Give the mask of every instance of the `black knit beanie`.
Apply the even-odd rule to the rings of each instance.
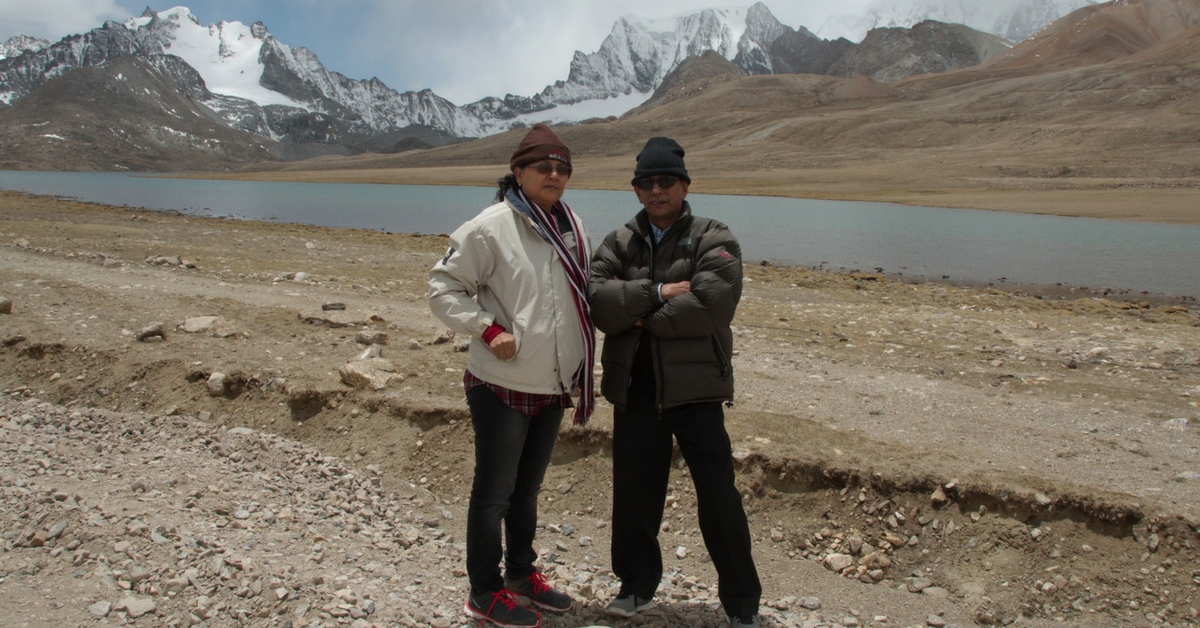
[[[651,137],[637,157],[637,163],[632,183],[642,178],[658,175],[671,175],[679,178],[691,184],[691,180],[687,172],[683,159],[685,151],[675,140],[665,137]]]

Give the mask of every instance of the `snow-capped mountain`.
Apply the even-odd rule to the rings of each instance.
[[[576,50],[568,77],[531,96],[490,97],[459,107],[429,90],[398,92],[376,79],[356,80],[326,69],[312,51],[278,42],[260,21],[248,26],[236,21],[202,25],[187,8],[178,7],[117,22],[43,46],[23,40],[13,45],[22,52],[0,59],[0,103],[12,104],[50,80],[77,68],[96,66],[129,54],[148,59],[162,74],[229,126],[289,143],[345,144],[350,139],[373,150],[416,132],[444,143],[457,138],[481,137],[537,122],[568,123],[623,114],[648,99],[666,75],[687,58],[713,50],[749,74],[809,71],[818,66],[828,68],[845,54],[851,42],[822,40],[801,26],[798,30],[780,23],[761,1],[749,7],[712,9],[652,21],[629,15],[619,18],[598,50],[589,54]],[[931,18],[947,22],[988,23],[978,30],[1021,34],[1091,0],[1013,0],[1009,10],[986,12],[971,0],[879,0],[865,16],[856,16],[855,28],[909,25]],[[937,62],[897,66],[886,58],[876,60],[880,67],[940,67]],[[814,58],[814,45],[822,49]]]
[[[16,35],[11,37],[6,41],[0,44],[0,59],[16,57],[29,50],[39,50],[47,47],[52,43],[46,40],[22,35]]]
[[[907,28],[926,20],[961,24],[1017,42],[1024,40],[1055,20],[1081,7],[1100,3],[1096,0],[1009,0],[1005,2],[982,3],[977,0],[876,0],[864,11],[849,15],[835,15],[814,30],[815,34],[828,40],[842,37],[856,42],[862,40],[871,29],[889,27],[902,27]]]
[[[235,21],[203,26],[187,8],[177,7],[156,13],[149,9],[141,16],[122,23],[110,22],[85,34],[70,36],[31,55],[0,60],[0,102],[11,103],[56,77],[76,68],[94,66],[124,55],[177,57],[194,70],[194,75],[178,77],[186,85],[197,76],[201,82],[188,88],[200,95],[196,97],[234,128],[280,137],[285,134],[274,129],[274,124],[291,116],[312,113],[325,114],[346,122],[349,132],[371,135],[416,125],[440,129],[453,137],[478,137],[494,130],[431,91],[399,93],[377,80],[359,81],[325,69],[316,56],[304,48],[293,48],[276,40],[260,22],[249,26]]]

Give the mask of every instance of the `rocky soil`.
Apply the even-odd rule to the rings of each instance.
[[[423,276],[445,247],[444,238],[205,219],[0,192],[0,625],[464,626],[463,526],[473,444],[460,386],[465,355],[427,311]],[[1088,297],[1062,298],[753,265],[736,322],[738,397],[727,416],[764,587],[763,614],[767,626],[1200,626],[1200,433],[1200,318],[1192,303],[1128,303]],[[542,568],[578,601],[573,612],[545,617],[547,626],[610,625],[601,609],[617,589],[608,565],[610,406],[589,427],[564,430],[544,488],[538,544]],[[679,460],[662,536],[667,571],[658,608],[620,626],[723,626],[714,573],[696,528],[694,492]]]

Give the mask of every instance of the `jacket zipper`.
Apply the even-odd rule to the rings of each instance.
[[[658,417],[661,421],[664,406],[664,372],[662,366],[658,339],[650,333],[652,359],[655,375],[655,406]],[[645,236],[651,252],[650,269],[650,276],[652,283],[656,281],[656,260],[659,246],[653,241],[653,232]]]

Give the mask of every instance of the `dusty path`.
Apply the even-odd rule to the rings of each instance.
[[[736,324],[738,399],[728,416],[772,615],[774,625],[801,625],[816,619],[881,626],[916,625],[982,621],[1103,625],[1196,624],[1200,499],[1200,317],[1182,306],[1145,307],[1098,300],[1058,301],[996,292],[754,266]],[[434,341],[441,329],[424,305],[424,274],[445,246],[440,238],[204,219],[0,194],[0,297],[12,300],[12,313],[0,316],[0,390],[11,399],[38,399],[77,412],[103,410],[167,416],[182,440],[239,426],[299,441],[354,468],[377,468],[382,502],[395,501],[396,519],[379,516],[371,528],[393,543],[409,528],[429,530],[425,520],[403,521],[402,500],[419,488],[451,516],[437,524],[446,536],[460,538],[471,448],[460,384],[465,355]],[[590,624],[609,590],[606,577],[610,408],[603,407],[592,428],[565,432],[545,490],[545,561],[591,605],[553,625]],[[61,466],[41,466],[27,448],[65,442],[22,406],[7,412],[6,454],[21,459],[0,469],[7,552],[0,556],[0,624],[12,625],[22,599],[52,585],[45,573],[83,548],[110,557],[120,535],[96,528],[69,553],[22,545],[21,531],[56,524],[28,485],[53,486]],[[375,578],[381,611],[366,623],[459,626],[462,587],[455,541],[426,535],[429,545],[373,543],[369,562],[391,565],[392,575]],[[716,625],[714,577],[695,529],[694,502],[682,467],[662,543],[676,577],[662,592],[678,604],[651,618],[651,625]],[[342,383],[337,371],[367,348],[356,337],[365,328],[389,335],[382,352],[404,378],[377,392],[356,390]],[[43,626],[94,622],[84,611],[101,598],[120,601],[96,573],[129,568],[92,557],[86,568],[89,601],[61,588]],[[160,585],[157,621],[192,621],[174,602],[200,599],[204,583],[168,600]],[[353,543],[318,531],[326,518],[314,515],[311,524],[292,524],[299,543]],[[338,327],[304,321],[333,301],[361,325]],[[275,599],[265,617],[247,614],[250,625],[279,625],[300,607]],[[112,463],[115,447],[80,448],[78,470]],[[190,334],[175,330],[186,318],[221,316],[216,332]],[[231,522],[231,516],[182,509],[164,513],[179,530],[195,517]],[[88,505],[103,501],[107,479],[71,485]],[[161,582],[185,572],[195,561],[185,556],[161,560]],[[134,336],[156,321],[165,324],[165,341],[139,343]],[[214,371],[229,374],[227,389],[213,397],[205,382]],[[851,555],[845,576],[830,571],[829,555]],[[176,450],[199,469],[208,450]],[[229,604],[208,625],[235,625]],[[116,438],[103,430],[80,430],[73,439]],[[245,494],[238,503],[272,503],[276,496]],[[309,604],[306,622],[319,617],[325,602]],[[413,596],[429,596],[432,610],[411,606]],[[822,609],[802,608],[807,597],[820,597]],[[155,264],[159,256],[193,264]],[[295,570],[312,568],[301,555]]]

